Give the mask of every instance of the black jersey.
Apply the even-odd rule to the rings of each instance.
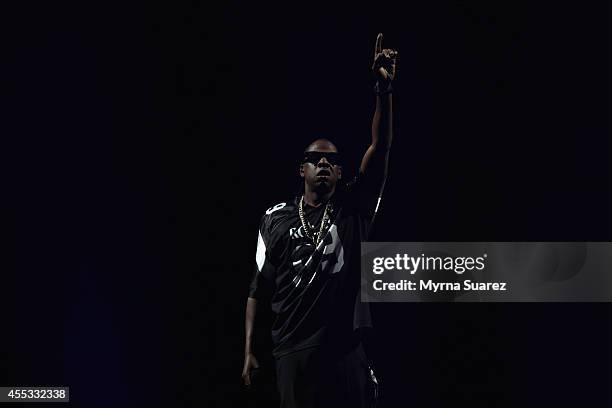
[[[377,188],[366,188],[365,184],[356,178],[353,182],[338,188],[331,199],[332,203],[331,223],[317,247],[306,235],[299,217],[298,206],[302,196],[297,197],[288,202],[280,203],[268,209],[261,219],[257,244],[255,272],[250,287],[249,296],[257,299],[268,298],[275,316],[272,331],[274,346],[273,354],[277,357],[305,348],[317,346],[341,347],[354,341],[355,329],[371,326],[371,322],[368,304],[360,302],[360,243],[366,239],[379,200]],[[305,216],[312,224],[319,225],[327,205],[312,207],[304,203]]]

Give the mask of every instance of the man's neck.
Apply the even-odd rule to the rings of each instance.
[[[304,199],[307,204],[313,207],[317,207],[326,202],[330,199],[334,192],[334,189],[327,191],[323,192],[310,190],[306,187],[304,195]]]

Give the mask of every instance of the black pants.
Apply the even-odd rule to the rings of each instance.
[[[368,363],[362,346],[360,345],[348,352],[339,354],[323,351],[317,347],[307,349],[295,352],[277,359],[277,379],[281,402],[281,408],[317,408],[330,407],[365,408],[371,406],[373,399],[373,385],[370,379]]]

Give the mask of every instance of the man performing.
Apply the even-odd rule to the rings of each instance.
[[[244,369],[242,375],[246,385],[251,383],[251,369],[259,367],[251,346],[257,302],[269,299],[274,316],[272,329],[273,353],[276,360],[277,382],[282,408],[327,407],[370,407],[374,403],[375,379],[369,368],[361,342],[363,328],[371,327],[368,303],[360,302],[360,243],[366,240],[379,205],[388,167],[389,150],[392,139],[392,83],[395,73],[397,51],[382,48],[382,34],[377,35],[372,69],[375,79],[376,107],[372,123],[372,140],[362,159],[357,176],[347,184],[340,184],[342,169],[339,153],[335,145],[327,139],[317,139],[306,148],[299,172],[304,181],[304,192],[290,202],[277,204],[266,211],[261,220],[256,255],[256,269],[251,283],[246,309],[246,336]]]

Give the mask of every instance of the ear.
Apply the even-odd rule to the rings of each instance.
[[[338,178],[339,180],[342,179],[342,167],[340,166],[338,166]]]
[[[299,171],[300,177],[304,178],[304,164],[301,164],[300,167]]]

